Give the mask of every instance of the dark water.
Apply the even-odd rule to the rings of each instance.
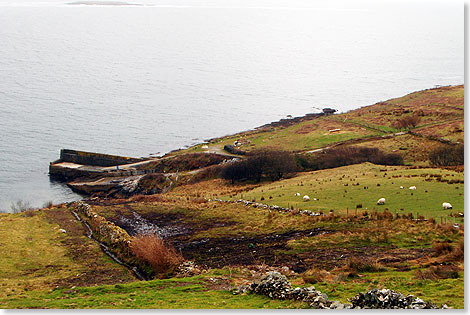
[[[211,138],[245,130],[289,115],[301,115],[326,106],[344,111],[438,85],[462,84],[464,80],[463,5],[443,2],[424,5],[420,2],[377,5],[372,2],[339,2],[234,0],[230,1],[139,1],[143,6],[69,5],[62,1],[44,2],[0,1],[0,209],[9,209],[12,201],[25,200],[38,207],[49,200],[56,202],[79,198],[66,187],[50,182],[47,174],[49,162],[57,159],[61,148],[67,148],[133,156],[147,156],[153,153],[162,153]]]

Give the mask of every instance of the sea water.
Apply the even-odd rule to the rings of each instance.
[[[185,0],[128,0],[129,6],[102,2],[93,6],[91,2],[72,5],[66,1],[0,0],[0,209],[9,210],[12,203],[21,200],[37,208],[48,201],[61,202],[80,198],[64,185],[49,181],[48,163],[57,159],[61,148],[73,149],[139,157],[160,154],[210,138],[246,130],[290,115],[299,116],[328,106],[345,111],[438,85],[464,84],[464,5],[457,2],[392,2],[377,4],[373,2],[337,1]]]

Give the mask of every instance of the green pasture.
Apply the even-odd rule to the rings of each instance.
[[[257,295],[234,295],[228,290],[210,290],[211,281],[207,275],[187,278],[175,278],[163,280],[142,281],[123,284],[105,285],[94,287],[79,287],[71,289],[43,290],[25,292],[12,296],[0,298],[0,308],[52,308],[67,309],[72,308],[91,309],[95,308],[104,309],[211,309],[219,308],[236,309],[261,309],[266,308],[270,309],[283,308],[308,308],[308,303],[289,300],[272,300],[265,296]]]
[[[293,207],[297,209],[326,212],[333,210],[337,213],[350,214],[354,213],[358,204],[363,206],[357,211],[382,211],[386,208],[393,213],[410,213],[423,215],[427,218],[432,217],[437,219],[442,216],[446,217],[451,213],[464,212],[464,183],[451,184],[439,181],[430,175],[441,175],[441,180],[463,180],[465,175],[454,171],[430,168],[416,169],[400,166],[381,166],[368,163],[363,164],[355,165],[306,173],[292,178],[264,185],[248,192],[237,195],[230,199],[245,199],[283,207]],[[452,210],[442,210],[442,202],[450,202],[453,206]],[[376,205],[379,198],[386,198],[386,205]],[[310,196],[310,201],[303,201],[304,194]],[[409,190],[410,186],[416,186],[417,190]],[[294,196],[297,192],[301,196]]]
[[[365,292],[375,288],[384,289],[382,288],[392,289],[400,292],[406,295],[411,294],[424,300],[429,301],[440,307],[444,304],[453,308],[460,309],[464,309],[464,272],[459,272],[458,279],[420,280],[414,277],[416,270],[413,269],[409,271],[391,271],[366,273],[360,278],[353,279],[344,277],[343,281],[339,281],[335,283],[325,282],[314,283],[315,288],[320,291],[326,293],[331,300],[338,300],[344,303],[348,303],[348,299],[360,292]]]

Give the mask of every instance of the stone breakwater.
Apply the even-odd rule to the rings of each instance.
[[[301,301],[308,303],[311,308],[318,309],[436,309],[437,307],[433,304],[422,300],[412,295],[405,296],[401,293],[386,289],[380,290],[376,288],[365,293],[360,293],[349,300],[352,304],[344,304],[338,301],[330,301],[327,295],[317,290],[313,287],[293,288],[291,284],[284,275],[276,271],[265,274],[259,281],[255,281],[248,285],[242,285],[235,290],[232,294],[241,294],[247,292],[258,294],[265,295],[273,299],[289,299]],[[444,303],[443,308],[448,308]]]

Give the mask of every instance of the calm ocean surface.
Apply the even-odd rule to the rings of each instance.
[[[69,5],[64,1],[18,1],[0,0],[0,209],[8,210],[13,201],[22,200],[41,207],[48,199],[57,202],[80,198],[62,185],[48,181],[48,163],[58,158],[60,149],[65,148],[133,156],[163,153],[210,138],[249,129],[291,115],[301,115],[326,106],[345,111],[437,85],[462,84],[464,80],[464,10],[461,2],[425,2],[375,5],[371,2],[339,2],[238,0],[224,1],[192,0],[136,1],[142,6]]]

